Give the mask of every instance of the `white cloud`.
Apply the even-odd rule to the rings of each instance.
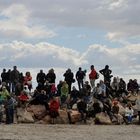
[[[77,66],[86,63],[86,61],[81,58],[81,54],[78,52],[74,50],[58,46],[47,43],[39,43],[34,45],[25,43],[23,42],[14,41],[13,43],[7,44],[1,44],[0,47],[0,54],[1,58],[5,57],[5,61],[2,58],[1,65],[2,66],[5,64],[10,65],[11,63],[14,64],[14,63],[22,67],[35,67],[52,66],[65,67],[69,67],[72,65]],[[4,62],[6,61],[6,63]]]
[[[79,66],[81,66],[86,69],[89,70],[91,64],[95,65],[96,69],[98,70],[102,69],[107,63],[110,66],[113,71],[114,76],[115,75],[130,75],[135,74],[139,75],[140,73],[140,44],[134,44],[126,46],[119,48],[112,48],[105,46],[104,46],[97,44],[89,46],[87,50],[83,53],[81,53],[75,50],[66,48],[59,46],[43,42],[42,43],[34,44],[35,45],[22,42],[14,41],[14,42],[7,44],[1,44],[0,47],[0,67],[10,67],[14,65],[16,65],[19,67],[28,67],[26,68],[32,67],[37,68],[46,67],[50,67],[66,69],[70,67],[74,70],[77,70]]]
[[[90,64],[94,64],[98,70],[104,67],[104,65],[109,64],[113,70],[114,74],[125,75],[139,74],[140,68],[140,44],[132,44],[128,43],[130,39],[137,37],[138,40],[140,36],[140,16],[138,15],[140,12],[140,1],[136,0],[92,0],[69,0],[52,0],[21,0],[19,1],[15,0],[10,1],[0,1],[0,36],[1,40],[7,38],[5,39],[10,39],[14,42],[8,43],[0,44],[0,65],[1,67],[17,65],[20,67],[57,67],[66,68],[70,67],[77,70],[78,65],[88,69],[90,66]],[[57,34],[53,31],[48,29],[49,25],[57,30],[57,29],[65,27],[69,30],[69,27],[80,27],[81,31],[83,26],[85,30],[86,29],[94,29],[102,31],[107,33],[106,37],[111,41],[117,41],[121,42],[125,46],[118,48],[111,48],[104,45],[96,44],[89,46],[85,52],[81,53],[75,50],[43,42],[41,41],[47,39],[45,38],[53,37]],[[85,34],[77,33],[79,38],[86,38]],[[33,44],[32,42],[33,40],[40,43]],[[29,43],[24,42],[25,39],[27,39]],[[21,42],[12,40],[22,40]]]
[[[108,0],[109,2],[109,8],[110,10],[114,10],[122,8],[126,8],[128,5],[128,0]]]
[[[24,5],[18,4],[14,4],[10,6],[2,11],[0,14],[0,15],[4,18],[0,19],[0,32],[1,36],[5,37],[14,38],[12,39],[19,38],[17,39],[34,38],[38,38],[36,39],[43,38],[47,38],[52,37],[56,35],[53,31],[47,29],[45,26],[41,25],[36,25],[32,23],[30,23],[30,12]]]
[[[22,36],[33,37],[51,37],[55,35],[55,33],[46,29],[45,25],[52,25],[57,28],[58,27],[83,27],[97,29],[104,30],[110,34],[113,34],[113,39],[116,40],[122,38],[127,39],[127,37],[140,37],[140,27],[139,29],[140,22],[140,18],[137,13],[140,13],[140,1],[136,0],[99,0],[101,1],[93,0],[73,0],[69,1],[63,0],[41,0],[43,1],[37,0],[22,0],[18,1],[14,0],[11,2],[0,2],[1,8],[4,15],[10,17],[5,22],[0,20],[2,25],[8,26],[8,32],[1,30],[3,32],[7,35],[11,36],[11,34],[15,31],[14,36],[18,37],[18,35]],[[43,26],[35,25],[32,23],[38,23],[43,25]],[[18,23],[21,23],[20,27]],[[21,26],[22,30],[20,28]]]

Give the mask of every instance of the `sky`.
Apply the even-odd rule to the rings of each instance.
[[[1,0],[0,3],[0,68],[12,68],[15,64],[20,69],[30,69],[34,74],[42,68],[46,73],[50,68],[54,68],[60,80],[62,74],[67,68],[71,68],[75,72],[81,67],[89,72],[90,65],[94,65],[97,71],[105,67],[105,65],[109,65],[113,75],[122,77],[127,80],[131,78],[140,80],[140,15],[139,17],[140,9],[140,0],[69,0]]]

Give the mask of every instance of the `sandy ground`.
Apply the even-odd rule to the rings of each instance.
[[[31,124],[16,124],[12,125],[0,125],[0,140],[116,140],[140,140],[140,126],[136,125],[114,125],[109,126],[99,125],[49,125]]]

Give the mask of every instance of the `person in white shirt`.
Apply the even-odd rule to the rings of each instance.
[[[132,123],[132,119],[134,114],[134,109],[133,111],[132,104],[130,103],[128,103],[125,109],[125,118],[126,118],[128,123]]]

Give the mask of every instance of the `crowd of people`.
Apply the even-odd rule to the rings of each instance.
[[[95,117],[97,113],[104,112],[110,117],[111,121],[113,121],[114,117],[116,118],[118,123],[120,123],[119,104],[120,102],[124,106],[125,110],[124,116],[122,116],[127,124],[133,122],[133,117],[139,116],[139,124],[140,122],[140,106],[139,89],[139,85],[136,79],[130,79],[128,83],[125,82],[123,78],[113,77],[112,71],[107,64],[104,68],[98,72],[96,70],[92,64],[90,67],[90,72],[87,74],[86,70],[82,70],[80,66],[75,75],[69,67],[63,75],[65,80],[60,80],[58,84],[56,84],[56,75],[54,69],[50,69],[47,74],[41,70],[37,73],[36,78],[37,86],[33,92],[32,89],[32,75],[28,70],[24,75],[21,71],[20,73],[15,65],[12,70],[8,70],[4,69],[1,74],[0,89],[0,122],[2,122],[3,113],[2,108],[3,106],[5,111],[6,117],[6,124],[10,124],[14,122],[14,113],[17,106],[23,106],[27,104],[30,105],[34,104],[38,104],[45,105],[46,108],[53,121],[59,114],[58,110],[61,108],[76,109],[80,112],[81,116],[81,121],[87,122],[85,121],[90,117]],[[132,94],[139,98],[133,103],[128,101],[128,97]],[[137,107],[137,112],[136,116],[135,116],[133,107],[134,103]],[[88,74],[89,80],[90,81],[86,81],[85,78]],[[99,80],[101,74],[104,78],[103,80]],[[73,86],[73,83],[77,83],[78,87]],[[95,84],[95,82],[98,78],[99,83]]]

